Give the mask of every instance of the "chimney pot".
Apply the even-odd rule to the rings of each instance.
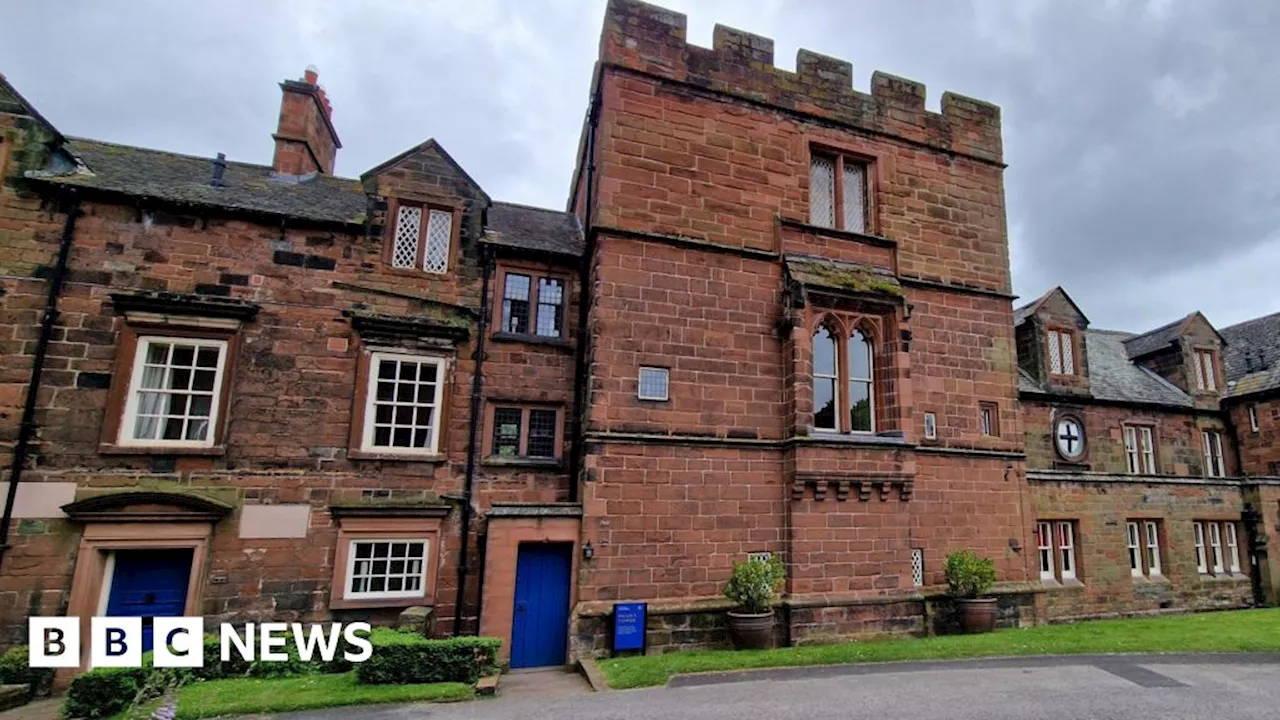
[[[219,152],[213,162],[213,170],[210,185],[214,187],[225,187],[225,182],[223,177],[226,167],[226,161],[224,153]]]
[[[318,80],[318,69],[313,64],[306,67],[303,80],[310,85],[316,85]]]

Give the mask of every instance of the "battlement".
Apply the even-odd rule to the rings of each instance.
[[[610,0],[606,12],[600,50],[601,62],[680,81],[791,110],[807,112],[870,130],[997,162],[1003,161],[999,106],[949,92],[942,93],[941,113],[925,111],[926,92],[924,84],[877,71],[872,74],[870,94],[853,90],[852,63],[803,49],[798,50],[795,73],[774,66],[774,44],[772,39],[720,25],[714,27],[712,49],[688,44],[686,15],[636,0]]]

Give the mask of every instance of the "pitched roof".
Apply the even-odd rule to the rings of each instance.
[[[489,208],[483,241],[491,244],[580,257],[585,250],[585,243],[581,226],[576,216],[572,213],[503,202],[493,202]]]
[[[72,138],[65,147],[81,161],[82,167],[64,174],[28,173],[30,178],[52,183],[81,187],[197,207],[226,209],[275,215],[325,223],[363,224],[368,202],[362,185],[355,180],[318,174],[296,178],[278,177],[270,166],[228,161],[223,178],[225,187],[212,187],[213,159],[83,139]]]
[[[26,114],[44,127],[49,133],[53,135],[56,142],[62,142],[64,138],[52,123],[42,116],[36,108],[22,96],[14,86],[8,82],[4,75],[0,73],[0,111]]]
[[[1180,337],[1189,323],[1198,318],[1202,321],[1225,342],[1225,338],[1218,331],[1199,311],[1195,311],[1175,321],[1150,331],[1134,336],[1124,342],[1129,358],[1137,358],[1162,349],[1168,346]]]
[[[1043,303],[1056,293],[1060,294],[1072,307],[1081,318],[1088,324],[1089,320],[1074,300],[1061,286],[1055,286],[1040,296],[1036,300],[1014,309],[1014,321],[1015,327],[1022,324],[1026,319],[1037,312]]]
[[[1227,343],[1223,353],[1226,374],[1229,384],[1229,395],[1235,397],[1280,388],[1280,312],[1250,320],[1222,329],[1220,333]]]
[[[1131,361],[1125,347],[1125,341],[1136,336],[1125,332],[1089,329],[1084,332],[1090,381],[1090,397],[1098,400],[1163,405],[1178,407],[1194,407],[1191,397],[1155,373]],[[1018,379],[1020,392],[1045,392],[1032,378],[1020,369]]]

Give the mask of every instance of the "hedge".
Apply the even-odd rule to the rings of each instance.
[[[27,647],[17,646],[12,648],[0,656],[0,684],[28,685],[28,699],[37,694],[47,694],[51,686],[55,670],[51,668],[31,668],[29,662],[28,651]]]
[[[134,701],[151,670],[146,668],[97,668],[77,676],[70,685],[62,710],[64,717],[93,719],[111,716],[125,709]]]
[[[449,682],[473,684],[481,677],[498,672],[498,652],[502,641],[494,638],[474,637],[459,637],[447,639],[429,639],[417,634],[382,629],[373,631],[370,638],[373,648],[372,656],[356,666],[358,682],[366,684],[407,684]]]

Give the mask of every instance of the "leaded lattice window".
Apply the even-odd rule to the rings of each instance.
[[[403,205],[398,208],[392,258],[392,266],[398,268],[413,268],[417,260],[423,208]]]
[[[810,224],[826,227],[835,227],[835,161],[828,156],[814,155],[811,161],[810,194]]]
[[[443,273],[447,271],[452,233],[452,222],[453,216],[451,212],[432,209],[429,214],[428,224],[426,236],[426,246],[423,263],[423,270],[434,273]]]
[[[861,233],[866,231],[865,215],[866,193],[866,166],[846,160],[843,165],[842,205],[843,217],[843,229]]]
[[[924,582],[924,564],[923,549],[917,548],[911,549],[911,572],[913,585],[917,587],[923,586]]]

